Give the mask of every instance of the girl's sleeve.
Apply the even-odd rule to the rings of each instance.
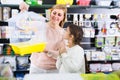
[[[62,54],[61,57],[62,55],[62,64],[66,70],[68,70],[70,72],[75,72],[80,70],[84,64],[84,51],[82,50],[75,50],[74,49],[73,54],[72,56],[68,55],[66,55],[70,53],[69,52],[66,54]]]
[[[60,69],[61,65],[62,65],[61,56],[58,56],[57,59],[56,64],[56,68],[59,69]]]

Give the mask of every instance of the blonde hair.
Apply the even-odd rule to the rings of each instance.
[[[62,9],[64,12],[64,19],[60,22],[59,26],[62,27],[63,27],[64,24],[66,19],[67,13],[67,9],[66,5],[60,4],[56,4],[58,5],[54,5],[51,9],[51,13],[54,9]]]

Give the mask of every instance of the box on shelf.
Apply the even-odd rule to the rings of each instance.
[[[110,5],[112,1],[113,0],[96,0],[96,4],[99,6],[110,6]]]
[[[77,4],[81,6],[89,6],[91,0],[77,0]]]
[[[22,0],[1,0],[1,3],[4,4],[19,4],[24,1]]]

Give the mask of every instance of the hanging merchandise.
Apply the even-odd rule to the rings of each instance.
[[[98,16],[97,14],[93,14],[93,18],[94,22],[92,22],[92,27],[97,28],[98,28],[98,24],[97,20]]]
[[[105,46],[101,49],[105,52],[106,58],[106,60],[111,60],[111,47],[109,46]]]
[[[111,54],[112,60],[120,60],[119,55],[119,53],[117,49],[119,48],[116,47],[111,47]]]
[[[105,40],[105,45],[108,46],[114,46],[115,44],[115,37],[106,37]]]
[[[101,31],[103,35],[106,35],[106,31],[107,31],[106,27],[106,23],[104,23],[102,28]]]
[[[95,46],[98,48],[100,48],[104,46],[104,37],[96,37],[95,42]]]
[[[73,23],[77,25],[78,25],[78,14],[74,14],[73,17]]]
[[[91,21],[90,21],[92,16],[90,15],[92,14],[85,14],[84,17],[84,26],[87,27],[91,27],[92,25],[91,26]]]
[[[120,37],[116,37],[116,46],[120,46]]]
[[[79,26],[83,26],[83,14],[79,14]]]
[[[56,0],[56,4],[60,4],[71,5],[73,4],[73,0]]]
[[[10,17],[10,8],[8,7],[3,7],[3,21],[5,21],[9,19]]]

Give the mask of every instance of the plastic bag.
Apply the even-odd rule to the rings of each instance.
[[[45,28],[44,26],[46,19],[46,18],[42,16],[37,14],[38,13],[32,12],[26,12],[28,11],[20,13],[19,14],[9,19],[8,21],[10,29],[9,32],[9,37],[7,38],[10,38],[10,43],[24,42],[27,41],[32,40],[30,39],[34,36],[38,36],[36,35],[41,33],[42,35],[40,36],[43,36],[42,32],[43,33],[45,32]],[[42,39],[43,41],[43,38]]]
[[[9,64],[0,64],[0,76],[5,77],[13,77],[13,73],[11,68]]]

